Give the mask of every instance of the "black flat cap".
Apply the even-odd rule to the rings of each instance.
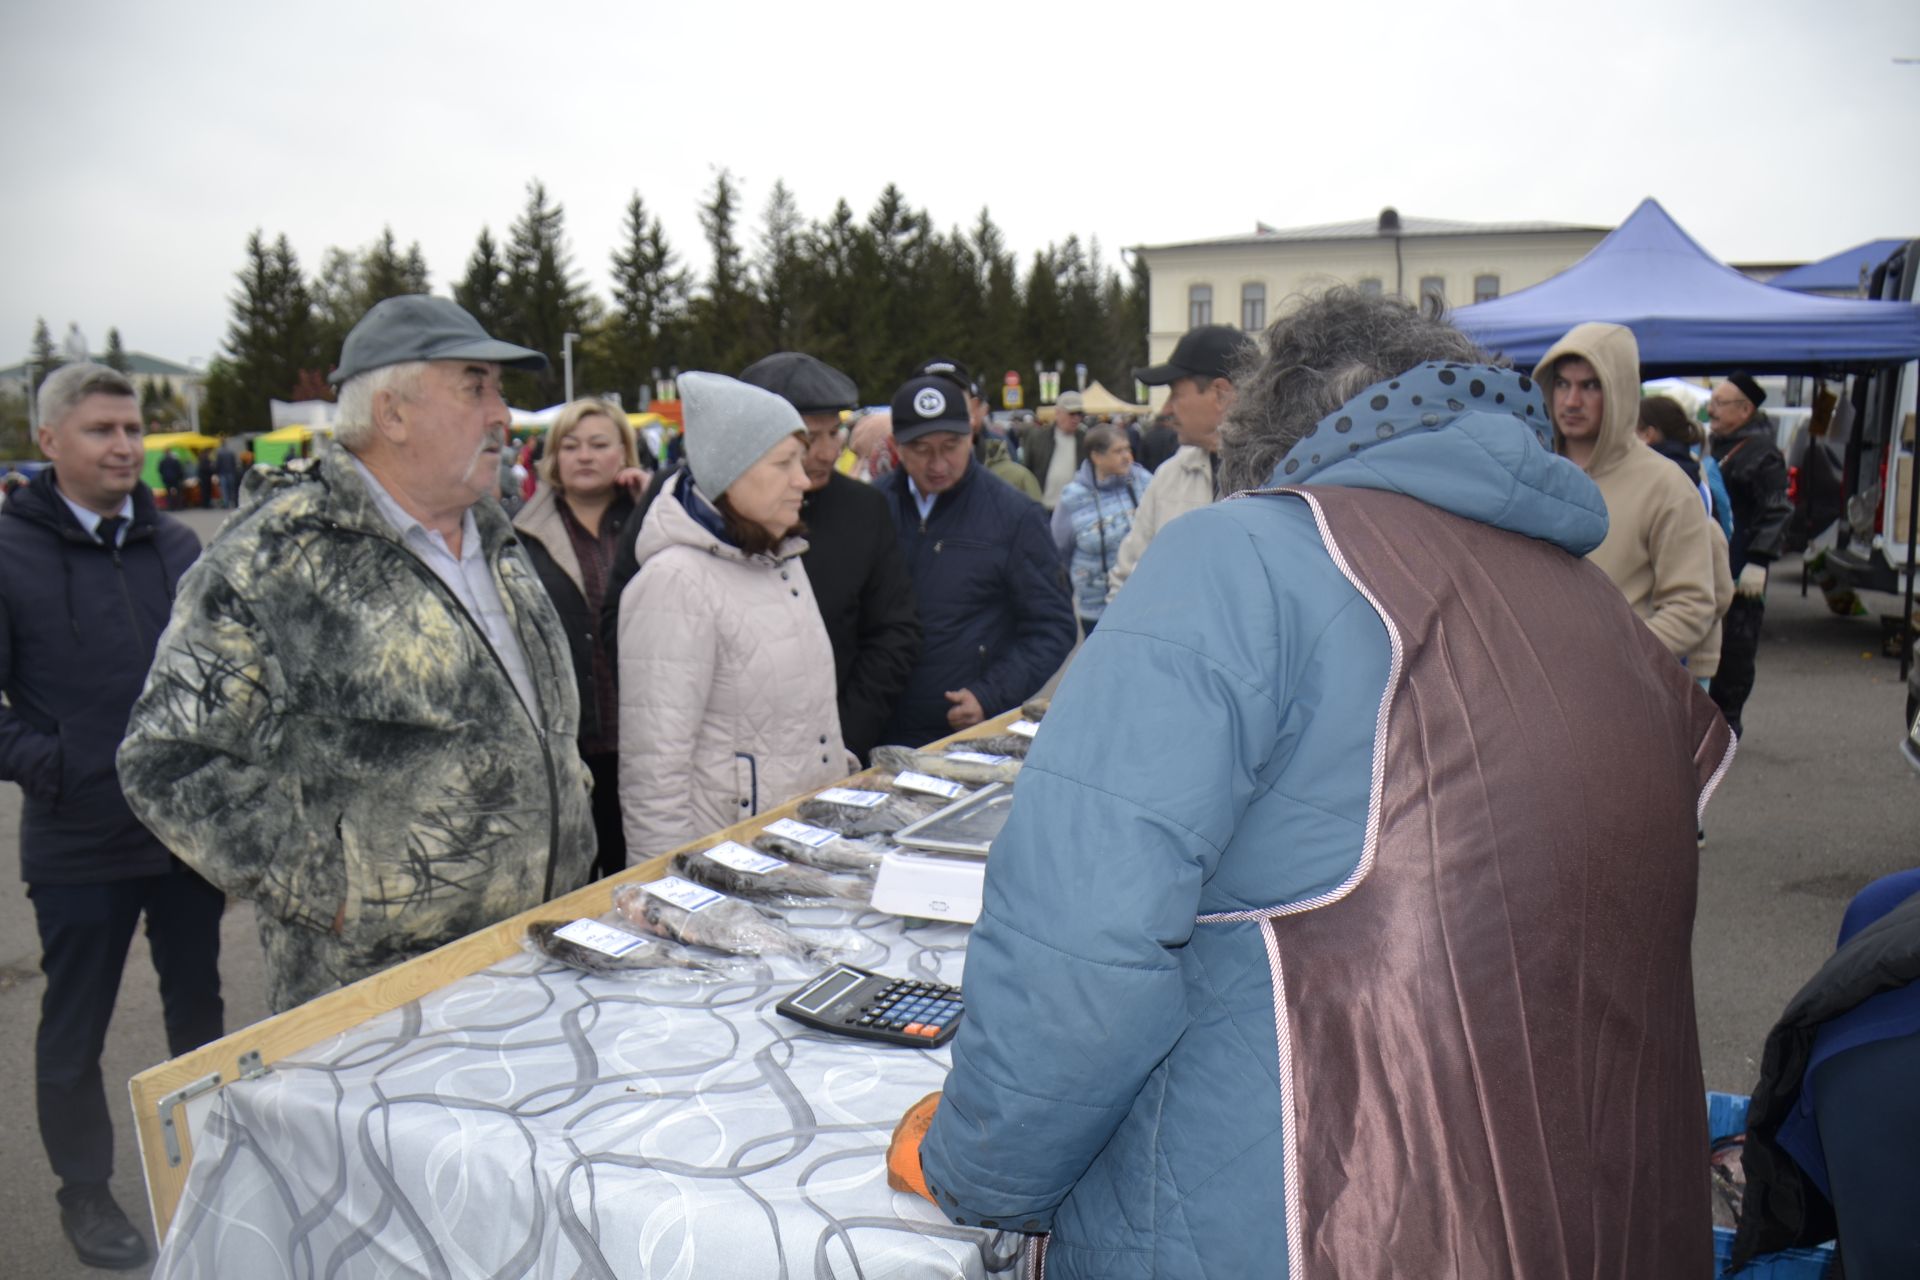
[[[836,412],[860,407],[857,385],[849,376],[809,354],[798,352],[780,352],[765,357],[748,366],[738,377],[741,381],[781,396],[802,414]]]
[[[1731,384],[1757,408],[1767,400],[1767,393],[1750,375],[1743,371],[1729,374],[1725,381]]]

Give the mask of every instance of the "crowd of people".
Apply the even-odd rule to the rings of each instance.
[[[1336,288],[1254,334],[1203,326],[1137,378],[1168,390],[1164,422],[1087,424],[1079,394],[1002,440],[966,365],[937,355],[908,373],[873,416],[849,377],[806,353],[776,352],[738,372],[683,374],[684,456],[654,468],[618,407],[590,398],[563,407],[514,514],[501,370],[545,365],[444,298],[396,297],[373,306],[344,340],[334,441],[249,483],[244,514],[205,549],[139,485],[139,415],[131,386],[103,366],[65,366],[41,390],[42,446],[55,464],[8,500],[0,524],[0,605],[6,610],[0,768],[27,793],[21,843],[49,977],[37,1056],[42,1127],[68,1235],[88,1262],[135,1266],[146,1248],[107,1191],[112,1141],[98,1057],[136,921],[146,915],[174,1054],[221,1034],[217,916],[227,895],[255,903],[273,1009],[282,1011],[845,776],[883,742],[918,746],[1021,705],[1087,636],[1024,771],[968,951],[965,1025],[947,1088],[910,1117],[889,1164],[954,1221],[1050,1232],[1048,1264],[1063,1276],[1246,1275],[1283,1257],[1370,1258],[1365,1274],[1415,1274],[1439,1257],[1483,1259],[1486,1272],[1662,1273],[1707,1262],[1702,1100],[1689,962],[1699,812],[1728,763],[1749,691],[1766,578],[1786,521],[1785,476],[1757,382],[1738,373],[1714,388],[1705,453],[1686,414],[1641,398],[1635,337],[1619,326],[1580,325],[1528,373],[1495,366],[1461,333],[1402,304]]]

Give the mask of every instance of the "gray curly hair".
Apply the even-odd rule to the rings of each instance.
[[[1312,425],[1367,387],[1431,360],[1486,364],[1488,358],[1469,337],[1437,316],[1427,315],[1403,301],[1364,294],[1342,285],[1304,298],[1265,331],[1233,379],[1238,396],[1222,424],[1220,485],[1223,494],[1264,487],[1283,458]]]

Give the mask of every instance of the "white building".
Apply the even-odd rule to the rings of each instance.
[[[1259,224],[1254,234],[1138,248],[1150,274],[1149,361],[1164,361],[1183,332],[1203,324],[1224,323],[1252,331],[1263,329],[1294,295],[1341,283],[1410,300],[1436,294],[1452,307],[1505,295],[1547,279],[1581,259],[1611,228],[1542,222],[1482,223],[1404,216],[1389,207],[1377,219],[1281,229]]]

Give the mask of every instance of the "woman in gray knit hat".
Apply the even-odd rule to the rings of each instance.
[[[634,551],[640,568],[622,593],[619,610],[620,790],[630,865],[833,782],[858,766],[841,742],[833,653],[799,555],[806,549],[799,516],[808,481],[803,467],[804,425],[793,405],[777,395],[715,373],[681,374],[688,470],[669,480],[648,510]]]

